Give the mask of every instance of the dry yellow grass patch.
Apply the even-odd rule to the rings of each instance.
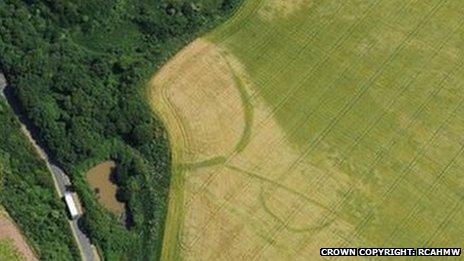
[[[181,151],[184,163],[193,163],[228,154],[232,152],[236,142],[239,138],[243,129],[243,108],[239,93],[236,88],[233,77],[226,62],[216,47],[202,40],[198,40],[191,44],[188,48],[181,52],[152,79],[150,93],[151,100],[170,130],[171,137],[179,146],[175,151]],[[166,106],[155,106],[160,103]]]
[[[288,142],[283,131],[272,116],[272,111],[261,99],[247,77],[245,68],[225,50],[203,40],[197,40],[182,51],[152,79],[149,93],[152,106],[166,123],[174,152],[175,184],[172,188],[164,242],[163,257],[168,260],[180,256],[187,260],[276,259],[300,257],[309,258],[319,254],[317,249],[325,244],[337,244],[349,237],[352,227],[341,218],[335,218],[327,212],[327,207],[339,200],[338,195],[333,192],[347,185],[343,175],[338,169],[329,166],[325,169],[311,165],[302,152]],[[244,128],[251,128],[248,139],[243,139]],[[223,157],[222,161],[211,161],[206,165],[204,161],[215,157]],[[252,117],[245,117],[246,110],[251,110]],[[242,139],[243,149],[235,149]],[[327,173],[338,174],[336,181]],[[318,241],[311,240],[317,233]],[[172,251],[181,251],[173,256]]]

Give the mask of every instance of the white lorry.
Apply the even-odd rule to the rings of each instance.
[[[0,96],[4,96],[4,90],[7,85],[7,83],[4,75],[1,71],[0,73]]]
[[[73,198],[72,193],[67,191],[67,192],[64,193],[64,199],[68,209],[71,219],[76,219],[79,215],[77,208],[77,207]]]

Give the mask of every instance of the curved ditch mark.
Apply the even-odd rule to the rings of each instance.
[[[172,150],[177,155],[178,159],[177,167],[178,175],[172,175],[173,180],[171,180],[172,183],[176,183],[179,188],[184,187],[185,179],[185,174],[187,170],[196,170],[202,168],[223,164],[227,161],[227,157],[223,155],[219,155],[208,159],[190,163],[188,162],[181,163],[184,154],[181,148],[178,147],[179,150]],[[178,112],[166,93],[167,89],[167,86],[162,86],[161,91],[161,98],[174,118],[174,123],[180,130],[181,136],[186,146],[190,142],[189,135],[183,126],[183,122]],[[253,113],[251,105],[252,104],[244,105],[246,107],[245,118],[246,126],[239,141],[234,148],[240,151],[245,148],[251,135],[251,122],[253,118]],[[183,252],[188,252],[189,250],[188,244],[181,239],[184,232],[183,223],[181,222],[175,222],[172,226],[177,227],[177,233],[171,238],[170,242],[174,245],[178,246]],[[176,196],[170,200],[178,201],[173,205],[176,205],[175,209],[169,208],[171,212],[178,212],[177,220],[183,220],[185,214],[182,210],[184,199],[184,189],[179,189]],[[247,104],[249,96],[245,89],[244,85],[241,80],[232,70],[230,70],[241,99],[244,104]],[[176,259],[180,258],[180,253],[171,247],[170,247],[165,244],[163,246],[162,256],[168,259]],[[169,120],[163,119],[163,114],[158,111],[156,106],[151,103],[151,106],[157,116],[159,114],[163,122],[170,122]],[[147,90],[148,95],[152,97],[153,86]],[[168,134],[172,137],[169,126],[167,125]],[[231,68],[227,60],[223,57],[229,68]],[[165,230],[164,238],[166,238],[168,229]],[[201,50],[203,51],[207,49],[206,48]]]
[[[179,158],[179,161],[183,161],[182,160],[184,154],[181,148],[183,144],[184,147],[189,147],[190,139],[188,134],[184,127],[185,124],[177,108],[173,104],[166,93],[168,87],[162,86],[161,89],[161,98],[163,101],[163,103],[167,105],[167,107],[174,119],[173,121],[178,126],[169,128],[170,129],[178,129],[183,143],[178,149],[174,150]],[[177,165],[180,171],[189,170],[193,170],[204,167],[208,167],[220,164],[226,161],[226,157],[222,155],[207,159],[196,162],[180,162]],[[157,111],[158,115],[163,115]],[[155,110],[155,106],[152,105],[153,109]],[[164,122],[169,122],[168,120],[164,120]],[[172,136],[168,130],[169,135]]]
[[[263,228],[262,224],[259,220],[255,220],[253,213],[249,213],[248,211],[244,211],[239,207],[235,207],[226,203],[229,203],[228,199],[218,199],[216,195],[209,190],[207,188],[202,195],[215,204],[224,208],[231,213],[239,217],[243,220],[247,220],[246,225],[251,227],[254,231],[255,235],[272,245],[276,248],[278,248],[284,251],[288,251],[288,247],[278,242],[274,239],[270,238],[265,228]],[[190,248],[189,251],[191,251],[195,246],[204,236],[197,232],[194,236],[192,233],[193,239],[191,239],[189,243],[183,243],[183,248],[188,244]],[[207,230],[212,219],[217,218],[217,212],[210,213],[209,221],[208,221],[203,226],[199,227],[199,231],[203,231]],[[234,240],[240,236],[240,233],[236,233],[238,234],[233,235],[231,240]],[[199,188],[202,186],[198,183],[191,183]],[[216,261],[219,258],[215,258]]]
[[[251,136],[251,132],[254,119],[254,109],[250,101],[252,97],[248,93],[245,86],[246,86],[241,79],[237,74],[227,59],[226,56],[222,55],[228,66],[233,77],[236,87],[239,92],[242,103],[242,107],[244,111],[244,123],[245,125],[241,136],[234,149],[234,153],[242,152],[249,143]]]
[[[269,215],[277,222],[282,226],[283,226],[288,230],[292,232],[298,233],[309,232],[317,232],[329,226],[334,220],[334,219],[328,221],[323,224],[319,225],[311,225],[303,227],[295,227],[288,224],[281,218],[270,209],[267,205],[266,200],[264,197],[264,190],[261,190],[261,191],[258,198],[264,211]]]
[[[264,211],[280,224],[286,228],[290,231],[298,233],[307,232],[316,232],[321,230],[327,227],[333,223],[335,219],[326,220],[324,223],[317,225],[312,225],[304,227],[294,227],[289,225],[276,214],[267,206],[266,201],[264,197],[264,189],[261,189],[259,196],[259,200]],[[253,178],[270,184],[276,187],[281,188],[290,193],[306,201],[311,204],[316,206],[324,210],[324,211],[328,211],[328,208],[315,200],[289,187],[283,185],[279,183],[256,174],[231,165],[226,164],[225,167],[238,172],[246,175]]]
[[[246,148],[250,141],[252,132],[252,128],[254,119],[254,109],[252,103],[250,102],[251,98],[247,91],[245,84],[232,67],[230,63],[227,59],[223,51],[220,52],[222,58],[227,65],[232,76],[235,86],[239,93],[242,104],[243,111],[244,127],[241,135],[234,147],[233,151],[226,156],[224,155],[220,155],[204,160],[198,162],[186,163],[180,163],[179,165],[181,169],[186,170],[196,170],[200,168],[209,167],[217,165],[224,164],[231,155],[242,152]],[[169,99],[165,99],[167,104],[168,102],[170,107],[174,107],[173,106]],[[171,108],[172,113],[176,113],[176,111]],[[189,136],[186,133],[185,136]]]
[[[191,163],[183,163],[179,164],[179,168],[182,170],[196,170],[200,168],[209,167],[217,165],[223,164],[226,162],[227,158],[224,156],[215,156],[217,157],[212,157],[212,158],[197,162]]]
[[[178,158],[176,170],[178,171],[177,175],[172,175],[171,185],[172,187],[174,182],[179,189],[175,196],[169,196],[172,198],[168,201],[176,201],[174,209],[170,207],[168,211],[175,214],[174,215],[178,221],[184,219],[184,212],[182,210],[184,199],[184,192],[183,188],[185,184],[185,176],[186,170],[195,170],[201,168],[213,166],[225,163],[227,159],[224,155],[221,155],[197,162],[189,163],[181,163],[184,153],[178,146],[178,150],[173,150],[173,156]],[[167,86],[161,86],[161,98],[165,105],[166,104],[168,109],[174,117],[174,122],[180,131],[181,135],[180,135],[186,144],[190,142],[189,136],[183,126],[183,122],[178,112],[167,95]],[[176,234],[171,238],[170,242],[174,245],[178,246],[182,251],[188,251],[188,247],[180,236],[184,233],[183,222],[173,222],[171,227],[178,227],[172,230],[177,230]],[[162,256],[166,259],[179,259],[181,254],[173,248],[168,246],[167,244],[163,244]],[[161,120],[166,123],[172,122],[161,116],[163,115],[151,101],[151,107],[156,115],[160,115]],[[170,124],[166,124],[168,135],[170,135],[170,140],[172,140],[172,127],[169,127]],[[147,93],[149,96],[153,96],[153,85],[151,88],[147,88]],[[167,238],[168,229],[166,228],[163,238]],[[199,52],[202,53],[207,50],[206,46]],[[244,97],[242,93],[240,97]]]

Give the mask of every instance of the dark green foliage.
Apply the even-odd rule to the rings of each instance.
[[[0,2],[0,65],[5,73],[25,114],[37,129],[40,140],[50,152],[53,159],[71,175],[85,207],[86,213],[82,222],[92,239],[106,258],[155,259],[159,256],[166,210],[170,176],[170,156],[168,142],[162,124],[155,118],[142,94],[145,82],[169,57],[199,34],[222,21],[229,16],[241,0],[137,0],[104,1],[88,0],[5,0]],[[126,201],[130,224],[129,229],[125,228],[118,218],[104,210],[96,201],[93,192],[89,189],[82,174],[92,165],[110,157],[118,163],[117,183],[121,187],[117,197]]]
[[[0,100],[0,144],[0,163],[6,171],[2,171],[3,181],[0,190],[0,204],[4,206],[12,217],[18,224],[29,240],[41,259],[46,260],[79,260],[78,250],[75,245],[67,220],[64,203],[60,201],[54,187],[53,180],[46,167],[44,162],[39,159],[27,139],[20,130],[18,122],[3,100]]]

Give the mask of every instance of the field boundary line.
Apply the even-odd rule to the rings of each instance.
[[[236,34],[243,26],[247,25],[256,13],[263,5],[266,0],[258,0],[250,1],[242,0],[243,2],[233,16],[223,23],[213,31],[207,33],[204,37],[208,38],[215,42],[220,43],[224,42],[229,38]]]

